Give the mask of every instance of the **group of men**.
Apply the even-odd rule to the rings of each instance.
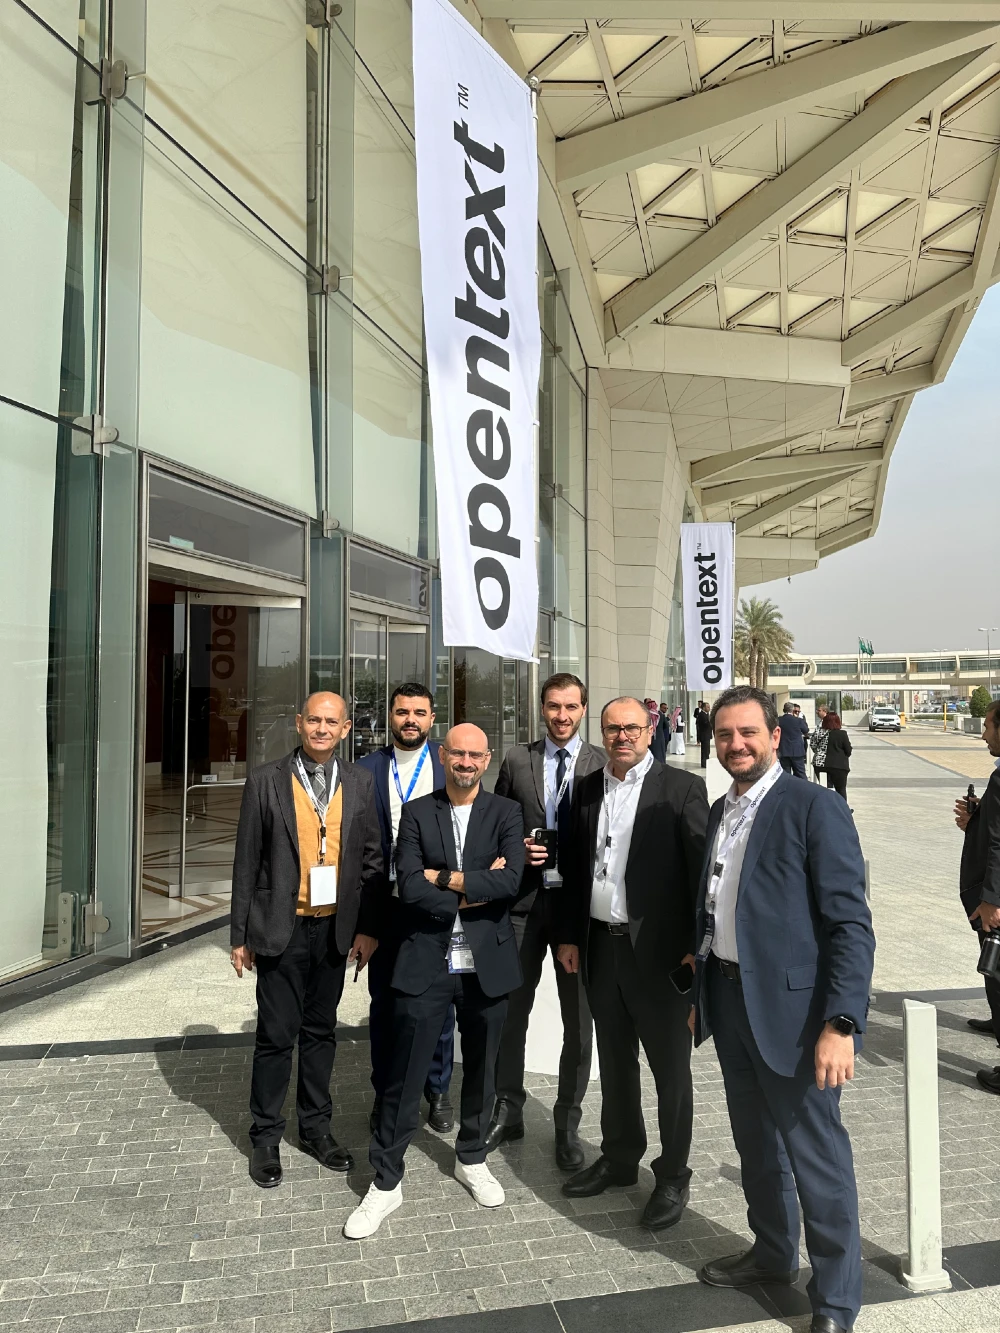
[[[747,1252],[707,1263],[699,1279],[727,1288],[796,1280],[800,1203],[813,1273],[808,1286],[815,1333],[849,1331],[860,1308],[860,1236],[851,1149],[838,1106],[866,1020],[874,946],[860,847],[847,807],[824,789],[792,781],[776,757],[782,734],[770,695],[743,686],[717,698],[706,725],[733,786],[710,810],[702,777],[653,758],[650,713],[639,698],[614,698],[600,713],[600,749],[582,739],[588,692],[578,677],[558,673],[541,687],[543,739],[506,751],[492,794],[482,784],[492,758],[485,733],[464,723],[432,745],[433,698],[422,684],[401,685],[389,703],[392,744],[352,765],[335,756],[350,727],[345,701],[333,693],[312,694],[296,721],[302,744],[293,754],[255,770],[245,785],[233,877],[232,961],[238,975],[256,965],[259,1014],[251,1084],[251,1178],[264,1188],[281,1182],[282,1109],[298,1040],[297,1114],[300,1146],[331,1170],[349,1171],[354,1157],[333,1138],[330,1089],[337,1009],[348,965],[370,969],[373,1104],[369,1156],[375,1179],[343,1228],[349,1238],[369,1237],[401,1203],[405,1155],[427,1096],[432,1128],[450,1129],[454,1013],[462,1039],[462,1081],[455,1174],[482,1207],[502,1205],[505,1191],[486,1165],[490,1151],[525,1134],[525,1048],[529,1017],[547,954],[554,959],[563,1034],[554,1120],[554,1160],[568,1174],[563,1193],[579,1198],[634,1185],[648,1144],[640,1090],[640,1046],[656,1084],[659,1149],[642,1223],[655,1231],[678,1223],[688,1202],[693,1112],[690,1045],[715,1037],[755,1242]],[[602,1146],[588,1166],[579,1132],[595,1028],[600,1068]]]

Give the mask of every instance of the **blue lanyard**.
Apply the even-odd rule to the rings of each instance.
[[[405,795],[402,788],[394,749],[391,758],[391,768],[396,788],[402,803],[407,803],[413,792],[425,760],[429,752],[429,746],[425,743],[420,758],[416,766]]]

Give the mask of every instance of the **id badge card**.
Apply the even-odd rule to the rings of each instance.
[[[562,877],[557,869],[543,871],[543,883],[546,888],[553,888],[560,887],[563,882]]]
[[[311,867],[309,874],[310,907],[317,907],[335,905],[337,900],[337,866],[329,865]]]
[[[448,967],[449,973],[475,973],[475,963],[473,954],[464,931],[454,933],[450,940],[448,958]]]

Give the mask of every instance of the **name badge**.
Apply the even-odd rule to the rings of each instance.
[[[543,871],[543,884],[545,888],[551,888],[560,887],[563,882],[562,877],[557,869]]]
[[[450,941],[448,957],[448,967],[449,973],[475,973],[475,960],[465,932],[461,931],[453,934]]]
[[[310,906],[315,907],[335,905],[337,900],[337,866],[327,865],[311,867],[309,874],[309,886]]]

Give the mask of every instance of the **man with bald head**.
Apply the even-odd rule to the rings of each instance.
[[[288,1090],[294,1045],[298,1040],[297,1117],[300,1147],[330,1169],[345,1172],[353,1168],[353,1156],[332,1137],[330,1083],[336,1047],[335,1024],[348,961],[363,969],[376,948],[388,892],[371,773],[337,758],[336,748],[351,728],[344,699],[330,692],[315,692],[307,698],[295,724],[302,743],[289,755],[254,769],[244,787],[234,860],[231,926],[231,962],[238,978],[256,967],[258,1016],[251,1085],[251,1178],[264,1189],[280,1184],[282,1174],[279,1146],[286,1125],[281,1109]]]
[[[421,1094],[449,1006],[454,1003],[462,1042],[462,1089],[455,1175],[482,1207],[503,1205],[505,1193],[486,1165],[488,1135],[495,1100],[494,1073],[508,997],[523,978],[508,908],[517,896],[525,858],[521,807],[513,801],[486,791],[480,783],[490,761],[489,739],[477,726],[464,724],[451,728],[439,750],[445,773],[445,787],[403,805],[396,851],[396,873],[403,923],[399,950],[392,973],[392,1047],[370,1155],[376,1178],[345,1226],[344,1234],[353,1240],[370,1236],[401,1203],[405,1151],[419,1124]]]

